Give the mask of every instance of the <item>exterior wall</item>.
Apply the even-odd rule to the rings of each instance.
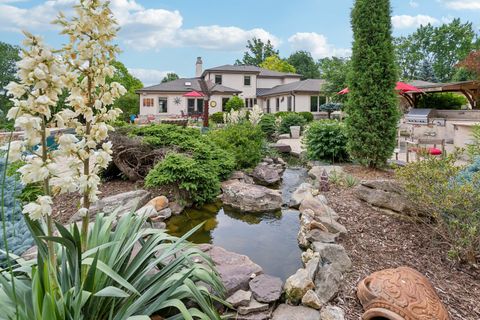
[[[158,117],[165,118],[174,116],[178,116],[182,114],[182,110],[187,115],[187,101],[189,98],[183,96],[184,93],[170,93],[166,94],[158,93],[153,94],[140,94],[140,115],[145,116],[150,115],[154,115]],[[232,95],[213,95],[210,100],[216,102],[217,106],[214,108],[209,108],[209,114],[217,112],[222,111],[222,98],[230,98]],[[167,113],[160,113],[158,99],[161,97],[167,97]],[[143,107],[143,98],[154,98],[154,107]],[[175,101],[176,97],[180,99],[180,104],[176,104]]]
[[[208,80],[215,82],[215,75],[222,75],[222,85],[238,90],[243,92],[239,96],[243,98],[256,98],[257,80],[257,75],[248,73],[243,74],[239,73],[233,73],[229,74],[225,73],[220,73],[208,72],[205,77]],[[244,84],[244,76],[251,76],[251,86],[245,86]]]
[[[298,77],[294,77],[276,78],[262,77],[258,77],[257,80],[257,87],[260,88],[272,88],[279,85],[290,84],[288,83],[296,82],[300,80]]]
[[[280,111],[288,111],[288,96],[292,96],[292,111],[299,112],[311,112],[310,104],[311,94],[296,94],[294,95],[282,95],[271,97],[267,97],[260,99],[261,103],[262,104],[258,104],[263,108],[264,112],[267,112],[267,100],[270,100],[270,112],[275,114],[276,110],[276,97],[280,98]],[[313,112],[314,115],[318,114],[319,115],[324,113],[322,112]]]

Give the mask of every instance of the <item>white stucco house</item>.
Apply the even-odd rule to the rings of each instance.
[[[235,95],[245,100],[246,107],[250,108],[256,104],[262,107],[265,113],[274,113],[280,111],[309,111],[315,114],[319,112],[319,106],[327,101],[326,97],[322,92],[322,87],[325,81],[320,79],[313,79],[301,80],[300,74],[277,72],[253,66],[239,65],[225,65],[204,70],[202,60],[199,56],[196,63],[196,78],[184,78],[143,88],[137,91],[140,96],[140,116],[163,118],[200,114],[203,112],[205,95],[202,90],[199,80],[204,79],[211,94],[209,112],[210,114],[222,111],[228,99]]]

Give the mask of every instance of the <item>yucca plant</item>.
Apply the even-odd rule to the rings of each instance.
[[[57,257],[58,267],[57,276],[60,288],[60,298],[54,299],[45,264],[47,253],[46,245],[38,240],[39,249],[38,260],[27,262],[16,257],[18,262],[14,270],[15,276],[13,282],[6,270],[0,271],[0,309],[5,312],[0,313],[0,319],[130,319],[150,319],[149,315],[158,314],[167,319],[221,319],[213,305],[214,301],[225,303],[222,299],[225,290],[209,257],[185,240],[199,228],[197,227],[181,238],[170,236],[163,230],[145,228],[146,218],[132,213],[121,217],[118,222],[115,214],[108,216],[99,214],[89,230],[88,250],[82,253],[81,238],[77,225],[67,228],[57,224],[59,237],[45,237],[38,223],[28,221],[32,231],[39,239],[53,241],[58,244]],[[15,281],[15,291],[11,286]]]

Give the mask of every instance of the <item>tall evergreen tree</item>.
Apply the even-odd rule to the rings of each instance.
[[[398,99],[394,88],[398,77],[395,63],[394,48],[392,42],[391,7],[389,0],[356,0],[351,17],[354,40],[352,51],[351,67],[348,77],[349,92],[346,111],[348,115],[346,121],[349,154],[355,159],[361,163],[370,167],[381,167],[390,158],[396,145],[397,123],[399,119]]]
[[[242,60],[236,60],[235,65],[250,65],[259,66],[267,58],[271,56],[279,56],[279,51],[275,49],[273,45],[269,39],[267,42],[264,42],[260,39],[255,37],[251,40],[248,40],[246,45],[247,51],[245,51],[244,55]]]

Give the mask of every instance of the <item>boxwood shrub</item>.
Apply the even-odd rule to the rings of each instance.
[[[267,114],[263,115],[259,123],[259,125],[261,129],[267,138],[267,139],[272,140],[274,137],[277,131],[277,127],[276,120],[275,116],[272,114]]]
[[[348,155],[346,147],[347,143],[347,139],[345,133],[345,128],[342,122],[334,120],[321,120],[312,122],[306,132],[304,139],[307,149],[307,157],[311,160],[324,160],[332,162],[344,161],[348,160]]]
[[[307,122],[304,117],[298,114],[294,113],[290,113],[281,118],[283,119],[282,120],[280,124],[279,131],[282,134],[290,133],[290,127],[293,126],[300,126],[302,130],[304,126]]]

